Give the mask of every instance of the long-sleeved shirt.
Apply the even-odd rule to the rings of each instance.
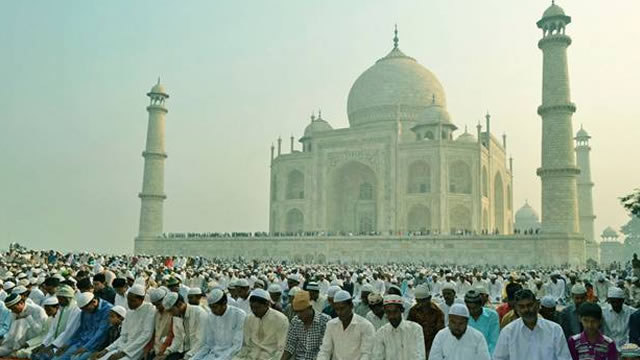
[[[167,338],[171,333],[172,321],[172,315],[167,311],[162,312],[156,311],[154,318],[154,328],[153,349],[156,354],[161,354],[171,343],[167,343]]]
[[[382,318],[378,317],[373,311],[369,311],[366,315],[365,318],[374,326],[374,330],[378,330],[379,329],[383,326],[389,323],[385,313],[382,317]]]
[[[490,360],[487,344],[482,333],[468,326],[465,331],[459,339],[453,335],[448,327],[441,330],[435,336],[428,358],[430,360],[467,360],[471,359],[478,360]]]
[[[629,322],[629,342],[633,343],[640,346],[640,310],[635,311],[630,317]]]
[[[266,313],[260,318],[256,317],[253,313],[246,317],[244,328],[244,341],[240,352],[232,359],[237,360],[255,360],[272,359],[277,360],[281,358],[285,348],[289,322],[286,316],[276,310],[268,309]]]
[[[610,338],[600,334],[595,343],[591,343],[584,332],[571,336],[568,340],[568,346],[573,360],[618,360],[618,353],[615,342]]]
[[[154,318],[156,309],[151,303],[144,303],[137,308],[128,311],[127,315],[122,324],[120,337],[113,343],[106,348],[109,352],[115,350],[124,352],[130,359],[136,360],[142,357],[145,345],[149,342],[153,334],[154,328]]]
[[[518,360],[522,359],[533,360],[571,360],[571,356],[561,327],[555,323],[539,317],[533,330],[529,329],[520,318],[507,325],[501,332],[493,356],[493,360]]]
[[[431,301],[426,308],[423,308],[418,305],[411,307],[407,320],[418,323],[422,328],[424,340],[425,354],[428,354],[432,346],[433,340],[438,332],[445,327],[444,322],[444,314],[436,304]]]
[[[23,319],[22,320],[26,321],[26,326],[25,330],[23,334],[25,342],[30,339],[35,337],[42,336],[44,328],[48,318],[43,308],[37,305],[30,303],[25,302],[25,306],[20,314],[16,315],[13,322]],[[15,344],[19,342],[14,340]]]
[[[579,315],[577,310],[575,304],[571,304],[562,310],[559,317],[560,321],[560,324],[567,339],[574,335],[578,334],[582,332],[582,327]]]
[[[204,338],[203,328],[208,314],[199,306],[195,305],[186,305],[185,315],[180,319],[174,318],[174,323],[182,321],[182,327],[174,327],[174,339],[172,345],[167,349],[166,353],[168,354],[176,352],[184,352],[184,358],[187,359],[191,358],[200,348]],[[173,344],[181,344],[181,349],[177,349]]]
[[[241,309],[227,305],[225,312],[220,316],[209,314],[205,321],[204,327],[205,338],[198,352],[193,355],[192,360],[225,360],[229,359],[241,349],[243,341],[243,333],[246,314]]]
[[[471,316],[469,317],[468,326],[469,326],[481,332],[485,338],[487,342],[489,353],[492,355],[496,345],[499,335],[500,330],[500,326],[498,322],[498,314],[493,310],[487,308],[483,308],[482,313],[477,320]]]
[[[620,348],[629,341],[629,322],[631,315],[637,310],[624,304],[623,305],[621,311],[619,313],[615,312],[610,304],[603,307],[604,334],[611,338],[616,342],[618,349]]]
[[[81,311],[77,306],[73,300],[68,306],[59,308],[45,337],[41,343],[46,346],[53,345],[58,348],[69,342],[71,338],[80,326]]]
[[[6,308],[6,307],[2,301],[0,304],[0,338],[4,337],[9,331],[12,322],[13,316],[10,310]]]
[[[311,325],[307,328],[302,321],[298,317],[294,317],[288,330],[286,347],[284,351],[288,352],[293,360],[315,360],[320,349],[325,332],[327,323],[332,319],[327,315],[314,310],[314,316]]]
[[[103,300],[99,300],[98,305],[94,312],[90,313],[85,311],[82,311],[80,319],[80,325],[75,333],[67,345],[72,346],[77,346],[85,349],[89,351],[96,351],[99,346],[104,342],[109,326],[108,317],[112,307],[111,304]]]
[[[317,360],[367,360],[371,359],[371,355],[375,332],[373,325],[366,319],[354,313],[350,323],[345,330],[343,324],[339,318],[332,319],[328,323]]]
[[[426,360],[422,327],[416,323],[411,321],[401,321],[397,328],[390,323],[383,326],[376,332],[375,339],[375,343],[372,355],[373,360]]]

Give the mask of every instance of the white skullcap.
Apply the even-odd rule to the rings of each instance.
[[[27,288],[21,285],[19,286],[17,286],[11,291],[12,293],[20,295],[23,294],[28,291]]]
[[[465,304],[459,304],[455,303],[457,304],[453,304],[449,310],[449,315],[455,315],[467,318],[469,318],[470,314]]]
[[[447,282],[442,286],[441,291],[447,290],[451,290],[455,292],[455,288],[453,284]]]
[[[111,311],[116,313],[117,314],[122,318],[126,318],[126,314],[127,312],[125,308],[121,306],[117,305],[119,306],[113,306],[111,309]]]
[[[250,285],[247,279],[243,278],[236,281],[236,287],[249,287]]]
[[[268,301],[269,302],[271,302],[271,298],[269,294],[266,290],[258,288],[259,289],[255,289],[252,291],[251,292],[249,297],[256,297],[261,298]]]
[[[296,281],[296,282],[300,282],[300,275],[298,274],[290,274],[289,276],[288,274],[287,280]]]
[[[288,295],[290,297],[294,297],[297,293],[301,291],[301,289],[299,287],[295,286],[289,290]]]
[[[392,304],[404,306],[404,302],[401,296],[397,295],[385,295],[383,299],[383,304],[386,305]]]
[[[624,291],[621,289],[617,287],[611,287],[608,289],[608,293],[607,298],[614,299],[623,299],[625,298]]]
[[[371,284],[367,283],[361,287],[361,292],[374,292],[374,288]]]
[[[267,292],[268,291],[270,293],[282,293],[282,289],[281,289],[280,285],[276,284],[271,284],[268,288]]]
[[[319,291],[319,284],[316,282],[309,282],[306,287],[308,291]]]
[[[188,295],[202,295],[202,291],[201,288],[197,288],[198,287],[194,288],[189,288],[188,293]]]
[[[179,296],[178,294],[173,292],[168,292],[170,293],[166,294],[163,300],[162,304],[165,309],[170,309],[175,305],[177,301]]]
[[[338,303],[350,300],[352,299],[352,297],[350,293],[344,290],[340,290],[336,292],[333,298],[334,303]]]
[[[554,297],[549,295],[546,295],[548,296],[544,296],[540,301],[541,305],[542,306],[546,308],[555,308],[556,306],[556,301]]]
[[[137,284],[135,285],[134,285],[127,291],[130,293],[138,296],[142,296],[144,297],[146,293],[144,286]]]
[[[76,297],[76,302],[79,308],[82,308],[89,304],[94,298],[94,294],[90,292],[82,292],[84,293],[77,294]]]
[[[337,292],[341,290],[341,289],[339,286],[335,285],[331,286],[330,286],[327,291],[327,297],[330,298],[334,298]]]
[[[415,298],[418,299],[423,299],[430,298],[431,296],[431,294],[429,290],[426,286],[422,285],[420,285],[416,287],[415,292]]]
[[[571,293],[575,295],[582,295],[587,293],[587,290],[585,286],[581,284],[578,283],[578,284],[573,285],[571,289]]]
[[[47,298],[42,302],[42,306],[51,306],[58,305],[59,303],[59,302],[57,298],[58,297],[52,296]]]
[[[15,283],[14,283],[10,281],[6,281],[3,285],[3,289],[6,291],[8,291],[15,287],[16,286]]]
[[[10,294],[4,301],[6,307],[9,308],[19,303],[22,299],[18,294]]]
[[[217,288],[212,290],[207,299],[208,300],[208,304],[214,304],[221,300],[225,295],[223,291],[221,289]]]
[[[149,295],[150,301],[151,303],[155,303],[163,299],[167,293],[167,291],[161,288],[154,288],[149,290]]]
[[[25,278],[21,279],[18,282],[19,285],[25,287],[30,285],[31,284],[29,279]]]

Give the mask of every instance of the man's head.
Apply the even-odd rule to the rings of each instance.
[[[578,311],[580,317],[580,321],[586,334],[589,336],[594,336],[598,334],[602,321],[602,311],[601,307],[597,304],[586,302],[581,304]]]
[[[279,303],[281,302],[282,294],[282,290],[279,284],[270,284],[267,290],[270,296],[273,303]]]
[[[335,294],[333,301],[333,307],[337,314],[339,319],[343,322],[350,320],[353,314],[353,308],[352,297],[347,291],[341,290]]]
[[[510,307],[514,309],[515,303],[515,295],[518,291],[522,290],[522,285],[521,285],[517,283],[511,283],[506,286],[507,301]]]
[[[456,293],[452,285],[450,284],[445,284],[442,289],[441,292],[446,304],[450,306],[452,305],[455,299]]]
[[[317,301],[319,297],[319,284],[316,282],[311,282],[307,284],[306,289],[309,293],[311,301],[312,300]]]
[[[99,273],[93,276],[93,284],[95,291],[99,291],[103,290],[106,286],[106,277],[104,273]]]
[[[404,311],[404,303],[402,297],[395,295],[386,295],[383,302],[384,304],[384,313],[387,317],[388,320],[395,329],[400,325]]]
[[[269,294],[266,290],[260,289],[255,289],[250,293],[249,297],[250,307],[252,312],[256,317],[261,318],[268,312],[271,304],[271,299]]]
[[[518,315],[522,318],[525,323],[535,323],[537,319],[539,307],[539,303],[536,298],[534,293],[528,289],[523,289],[514,294],[515,309]]]
[[[540,306],[539,313],[547,320],[553,321],[553,319],[556,309],[556,299],[549,295],[543,297],[540,301]]]
[[[110,312],[108,320],[110,325],[114,327],[120,326],[126,316],[126,309],[125,309],[121,306],[113,306]]]
[[[423,285],[420,285],[415,288],[415,293],[414,293],[416,301],[418,305],[418,306],[422,307],[430,305],[431,301],[431,297],[432,297],[428,287]]]
[[[175,317],[181,317],[185,314],[187,306],[185,299],[183,299],[181,295],[173,292],[169,292],[162,301],[162,305],[166,311],[168,311]]]
[[[188,303],[191,305],[196,305],[196,306],[200,305],[200,302],[203,296],[202,291],[200,288],[190,288],[188,292],[187,299],[188,297]]]
[[[615,287],[610,287],[608,290],[607,300],[611,305],[613,310],[618,313],[622,311],[625,295],[624,297],[624,292],[622,289]]]
[[[51,295],[55,294],[56,290],[60,283],[59,279],[55,277],[48,277],[50,278],[46,278],[42,286],[43,289],[46,293],[46,295]]]
[[[42,304],[45,311],[48,317],[54,317],[57,313],[59,309],[60,305],[58,299],[55,297],[49,297],[45,299],[44,300]]]
[[[380,294],[376,293],[370,293],[368,297],[368,303],[369,307],[374,314],[380,318],[382,318],[384,314],[384,311],[383,298]]]
[[[299,291],[294,297],[292,304],[292,308],[293,310],[301,321],[306,324],[310,324],[313,320],[315,314],[310,302],[311,300],[310,293],[306,291]]]
[[[180,289],[180,283],[181,285],[180,279],[179,279],[176,277],[171,277],[167,280],[167,284],[166,285],[170,292],[173,292],[178,293]],[[115,280],[113,286],[115,289]]]
[[[249,296],[250,292],[250,288],[248,280],[243,278],[244,279],[239,279],[236,283],[236,287],[238,296],[243,299],[247,299]]]
[[[298,274],[292,274],[287,277],[287,284],[289,289],[300,285],[300,279]]]
[[[13,293],[11,293],[4,301],[5,305],[12,313],[17,314],[21,314],[24,309],[26,305],[25,306],[25,301],[20,295]]]
[[[225,293],[221,289],[217,288],[212,290],[207,299],[208,301],[209,307],[214,315],[218,316],[222,316],[226,312],[227,306],[227,297]]]
[[[64,285],[63,285],[59,287],[58,288],[56,292],[56,296],[61,307],[67,307],[70,303],[73,298],[74,298],[75,294],[72,288],[68,286]]]
[[[476,319],[482,314],[483,310],[482,300],[479,293],[475,290],[469,290],[466,294],[464,300],[467,308],[469,312],[470,316]]]
[[[580,305],[586,301],[586,298],[587,290],[585,286],[579,283],[576,283],[576,284],[572,286],[571,291],[573,302],[575,306],[576,310],[579,309]]]
[[[162,302],[168,291],[164,288],[154,288],[149,290],[149,294],[150,302],[155,306],[158,311],[158,312],[163,313],[165,310],[162,304]]]
[[[89,292],[84,292],[86,293],[81,293],[76,296],[76,302],[79,308],[84,312],[91,313],[95,312],[99,305],[99,299],[95,297],[93,293]]]
[[[448,327],[452,335],[459,339],[463,336],[466,331],[469,317],[470,315],[468,310],[465,305],[461,304],[453,304],[449,310],[449,323]]]
[[[122,296],[125,296],[126,292],[127,292],[128,286],[126,279],[122,278],[118,278],[114,279],[112,284],[114,289],[116,293]]]

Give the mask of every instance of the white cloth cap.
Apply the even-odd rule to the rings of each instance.
[[[170,293],[166,294],[163,300],[162,304],[164,308],[168,310],[169,309],[173,307],[176,303],[178,299],[179,295],[178,294],[173,292],[168,292]]]
[[[247,279],[243,278],[238,280],[237,281],[235,285],[237,286],[235,287],[250,287],[250,285]]]
[[[608,293],[607,298],[614,299],[623,299],[625,298],[624,291],[621,289],[617,287],[612,287],[608,289]]]
[[[327,297],[330,298],[335,298],[336,293],[341,290],[342,290],[339,286],[335,285],[331,286],[330,286],[327,291]]]
[[[188,293],[188,295],[202,295],[202,291],[201,289],[196,287],[197,288],[189,288]]]
[[[316,282],[309,282],[306,287],[308,291],[319,291],[319,284]]]
[[[338,303],[346,301],[353,299],[352,298],[350,293],[344,290],[340,290],[336,292],[333,298],[334,303]]]
[[[6,281],[3,285],[3,289],[6,291],[8,291],[15,287],[16,286],[15,283],[14,283],[10,281]]]
[[[467,318],[469,318],[470,315],[467,307],[463,304],[459,304],[455,303],[457,304],[453,304],[449,310],[449,315],[455,315]]]
[[[404,302],[402,297],[397,295],[385,295],[383,299],[383,304],[385,305],[394,304],[404,306]]]
[[[541,305],[542,306],[546,308],[555,308],[556,306],[556,301],[554,297],[549,295],[546,295],[548,296],[544,296],[540,301]]]
[[[17,286],[11,291],[12,293],[20,295],[25,293],[26,291],[27,293],[27,288],[21,285],[19,286]]]
[[[221,300],[225,295],[225,294],[221,289],[217,288],[213,290],[212,290],[209,295],[207,299],[208,300],[208,304],[214,304]]]
[[[258,297],[268,301],[271,302],[271,298],[269,294],[266,290],[258,288],[259,289],[255,289],[252,291],[251,292],[249,297]]]
[[[47,298],[42,302],[42,306],[51,306],[58,305],[59,303],[59,302],[57,298],[58,297],[52,296]]]
[[[282,289],[281,289],[280,285],[276,284],[271,284],[268,288],[268,292],[271,293],[282,293]]]
[[[374,288],[371,284],[367,283],[361,287],[361,292],[374,292]]]
[[[571,289],[571,293],[575,295],[582,295],[587,293],[587,290],[585,286],[581,284],[578,283],[578,284],[573,285]]]
[[[119,306],[113,306],[110,310],[116,313],[122,318],[126,318],[126,314],[127,312],[125,308],[121,306],[117,305]]]
[[[430,298],[431,296],[431,294],[429,290],[426,286],[422,285],[420,285],[415,288],[415,298],[418,299],[423,299]]]
[[[295,286],[289,290],[288,295],[290,297],[294,297],[297,293],[301,291],[301,289],[299,287]]]
[[[79,308],[82,308],[89,304],[94,298],[94,294],[90,292],[82,292],[84,293],[77,294],[76,297],[76,302]]]
[[[135,295],[142,296],[144,297],[146,293],[144,286],[137,284],[135,285],[134,285],[127,291],[130,293]]]
[[[167,293],[167,291],[161,288],[154,288],[149,290],[149,295],[150,301],[151,303],[155,303],[163,299]]]

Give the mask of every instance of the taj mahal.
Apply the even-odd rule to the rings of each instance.
[[[135,240],[135,252],[145,254],[202,255],[224,257],[266,258],[310,263],[345,262],[357,263],[408,262],[475,264],[538,264],[542,265],[583,264],[589,259],[599,261],[600,252],[594,231],[589,135],[583,128],[573,135],[572,117],[577,108],[571,101],[567,51],[572,39],[564,32],[571,19],[558,5],[552,4],[536,24],[542,36],[538,43],[543,57],[541,105],[536,110],[542,121],[541,164],[537,171],[542,184],[542,218],[528,203],[515,212],[513,202],[513,160],[507,154],[507,135],[494,136],[490,114],[474,129],[460,129],[448,111],[445,90],[435,74],[400,49],[397,28],[390,52],[376,61],[354,81],[347,99],[348,128],[333,128],[320,112],[312,115],[302,137],[289,139],[289,152],[281,138],[271,148],[270,198],[268,233],[221,236],[210,234],[187,236],[168,236],[163,232],[164,164],[167,157],[164,146],[168,93],[159,81],[148,94],[150,101],[142,192],[139,233]]]

